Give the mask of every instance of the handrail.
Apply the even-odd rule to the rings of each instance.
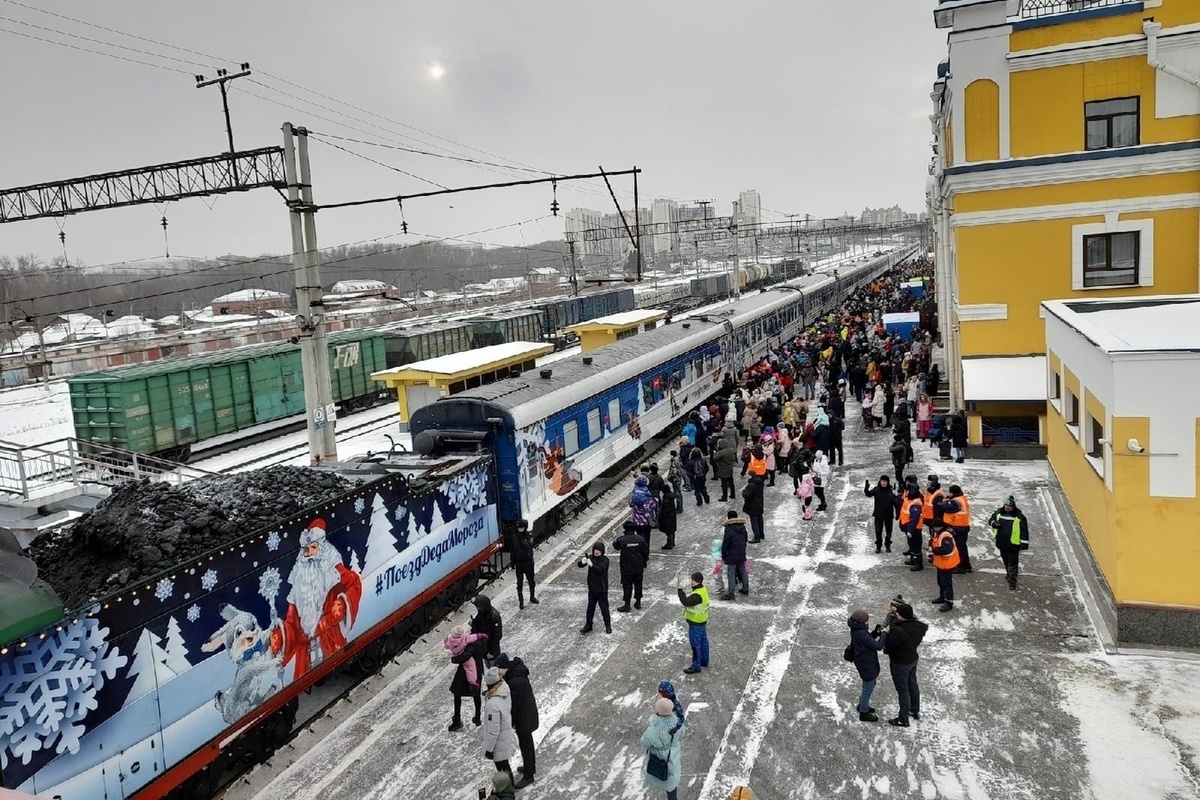
[[[217,474],[208,471],[155,457],[68,437],[37,445],[26,445],[0,440],[0,494],[14,495],[28,502],[40,491],[79,489],[86,484],[114,486],[129,480],[167,480],[177,484]]]

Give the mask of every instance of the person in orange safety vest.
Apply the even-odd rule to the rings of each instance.
[[[939,512],[953,534],[960,557],[960,564],[957,570],[959,575],[973,572],[967,541],[970,525],[970,501],[959,485],[951,485],[948,489],[948,496],[944,496],[934,504],[935,513]]]
[[[961,562],[954,537],[944,520],[935,520],[932,525],[934,531],[930,543],[930,549],[937,574],[937,582],[939,590],[939,596],[931,601],[934,605],[938,605],[940,611],[945,612],[952,610],[954,601],[953,580],[954,572]]]

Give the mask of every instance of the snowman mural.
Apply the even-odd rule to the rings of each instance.
[[[327,540],[325,522],[318,518],[301,534],[299,554],[288,579],[291,588],[287,596],[288,606],[285,617],[275,622],[270,637],[270,650],[280,655],[284,666],[293,665],[293,679],[298,679],[314,666],[344,647],[358,612],[362,591],[361,575],[343,564],[343,555]]]

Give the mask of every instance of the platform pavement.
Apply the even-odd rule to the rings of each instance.
[[[972,575],[955,577],[956,608],[942,615],[928,602],[936,593],[934,571],[911,572],[901,563],[899,534],[891,554],[875,554],[863,482],[888,472],[888,434],[863,432],[851,403],[844,467],[835,468],[828,492],[829,510],[804,523],[786,477],[767,491],[767,542],[751,546],[751,595],[714,602],[711,614],[712,665],[699,676],[682,673],[690,660],[682,611],[673,588],[676,578],[710,566],[710,547],[730,504],[684,505],[676,551],[661,553],[662,535],[655,532],[643,610],[614,616],[614,634],[579,635],[585,604],[584,573],[573,565],[596,531],[618,528],[625,495],[606,495],[585,523],[539,549],[540,604],[518,612],[511,577],[492,589],[505,621],[504,650],[528,662],[540,708],[537,782],[518,795],[527,798],[643,798],[640,743],[658,680],[672,679],[688,712],[680,799],[724,800],[733,785],[747,782],[760,798],[1123,798],[1200,797],[1200,704],[1195,695],[1200,663],[1185,657],[1106,655],[1064,551],[1060,523],[1045,496],[1050,483],[1045,462],[938,462],[936,451],[915,441],[914,474],[960,484],[973,499]],[[230,800],[473,798],[492,774],[475,729],[449,734],[451,668],[439,641],[453,619],[375,681],[228,792]],[[901,592],[930,626],[921,654],[922,716],[907,729],[857,721],[857,672],[841,658],[849,610],[862,606],[880,621],[888,599]],[[982,519],[1013,493],[1032,523],[1032,546],[1023,557],[1020,589],[1009,592],[997,552],[983,534]],[[885,665],[873,701],[882,721],[895,715],[897,704]],[[613,558],[611,607],[620,605],[618,567]]]

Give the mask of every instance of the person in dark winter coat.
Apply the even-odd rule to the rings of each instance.
[[[902,441],[905,447],[905,464],[913,462],[913,453],[911,444],[912,436],[912,428],[911,423],[905,411],[905,406],[902,405],[896,412],[893,417],[893,431],[894,435],[898,440]]]
[[[592,632],[595,611],[599,606],[607,633],[612,633],[608,599],[609,583],[608,579],[609,563],[603,542],[597,541],[593,546],[590,552],[579,559],[578,566],[587,569],[587,579],[588,599],[585,625],[580,631],[581,635]]]
[[[1010,590],[1016,590],[1018,577],[1020,552],[1029,548],[1029,527],[1026,517],[1016,504],[1014,497],[1009,495],[1002,507],[993,513],[989,519],[989,525],[995,542],[1006,569],[1006,577]]]
[[[964,463],[968,444],[968,426],[965,411],[960,411],[948,420],[949,430],[949,436],[954,453],[956,463]]]
[[[893,441],[889,448],[889,452],[894,469],[897,485],[901,485],[907,456],[907,447],[898,434]]]
[[[844,465],[844,459],[843,436],[845,428],[844,415],[844,403],[839,414],[835,407],[830,416],[830,462],[839,466]]]
[[[685,467],[690,477],[695,498],[698,506],[711,502],[706,486],[706,481],[709,470],[709,465],[699,447],[692,447]]]
[[[742,582],[741,594],[749,594],[748,574],[745,567],[747,556],[747,538],[746,519],[739,517],[735,511],[729,509],[724,526],[724,531],[721,549],[721,558],[727,570],[728,576],[725,592],[721,599],[732,600],[738,580]]]
[[[665,535],[666,541],[661,550],[670,550],[674,548],[675,544],[675,536],[677,528],[677,508],[675,504],[668,500],[659,506],[658,528]]]
[[[765,537],[764,524],[764,491],[765,483],[763,477],[756,475],[751,475],[746,486],[742,489],[743,502],[742,511],[748,517],[753,535],[751,541],[755,543],[763,541]]]
[[[617,608],[617,612],[631,612],[630,604],[631,596],[637,609],[641,609],[644,570],[650,554],[649,543],[641,534],[639,529],[629,521],[625,522],[623,535],[613,542],[613,547],[621,554],[619,559],[623,596],[623,605]]]
[[[719,479],[722,493],[719,501],[724,502],[735,496],[734,471],[737,459],[736,443],[725,437],[718,440],[713,456],[713,461],[715,476]]]
[[[474,705],[473,723],[477,726],[481,725],[481,679],[484,671],[482,655],[486,648],[486,639],[480,638],[468,645],[459,653],[451,656],[451,662],[457,665],[450,687],[450,691],[454,698],[454,712],[448,731],[454,732],[462,729],[461,708],[463,698],[468,697],[472,698]],[[453,635],[466,634],[461,626],[456,626]]]
[[[648,468],[648,486],[657,503],[662,503],[664,496],[671,495],[667,482],[659,473],[658,464],[650,464]]]
[[[517,524],[516,529],[511,538],[508,550],[516,575],[517,592],[520,610],[524,608],[523,582],[528,581],[530,604],[539,604],[535,594],[534,557],[534,544],[529,529],[527,521],[522,519]]]
[[[928,628],[927,624],[916,619],[911,604],[896,604],[894,613],[896,620],[887,627],[883,651],[889,656],[891,676],[897,692],[899,704],[899,715],[888,722],[893,726],[908,727],[910,718],[920,720],[920,693],[917,675],[918,656],[917,650]]]
[[[521,778],[516,781],[515,789],[522,789],[534,782],[536,771],[536,757],[532,733],[539,728],[539,716],[535,697],[530,683],[528,666],[518,657],[511,657],[501,652],[496,661],[496,667],[500,675],[509,686],[512,699],[512,726],[516,734],[522,758]]]
[[[876,553],[881,552],[881,548],[886,546],[888,552],[891,552],[893,528],[893,519],[896,515],[896,496],[891,486],[889,477],[882,474],[875,487],[870,486],[869,481],[865,482],[864,491],[865,495],[873,498],[874,502],[872,515],[874,522],[875,543]],[[886,540],[883,535],[886,529]]]
[[[850,645],[853,651],[853,661],[862,681],[862,687],[858,704],[859,720],[865,722],[874,722],[879,721],[874,708],[870,706],[870,700],[881,670],[878,655],[886,643],[886,635],[881,634],[881,629],[878,625],[873,631],[868,630],[869,614],[862,609],[853,611],[847,622],[851,635]]]
[[[471,633],[483,633],[488,635],[485,663],[489,668],[500,651],[500,644],[503,632],[502,618],[498,610],[493,607],[489,597],[481,593],[472,602],[478,611],[472,619],[470,629]]]

